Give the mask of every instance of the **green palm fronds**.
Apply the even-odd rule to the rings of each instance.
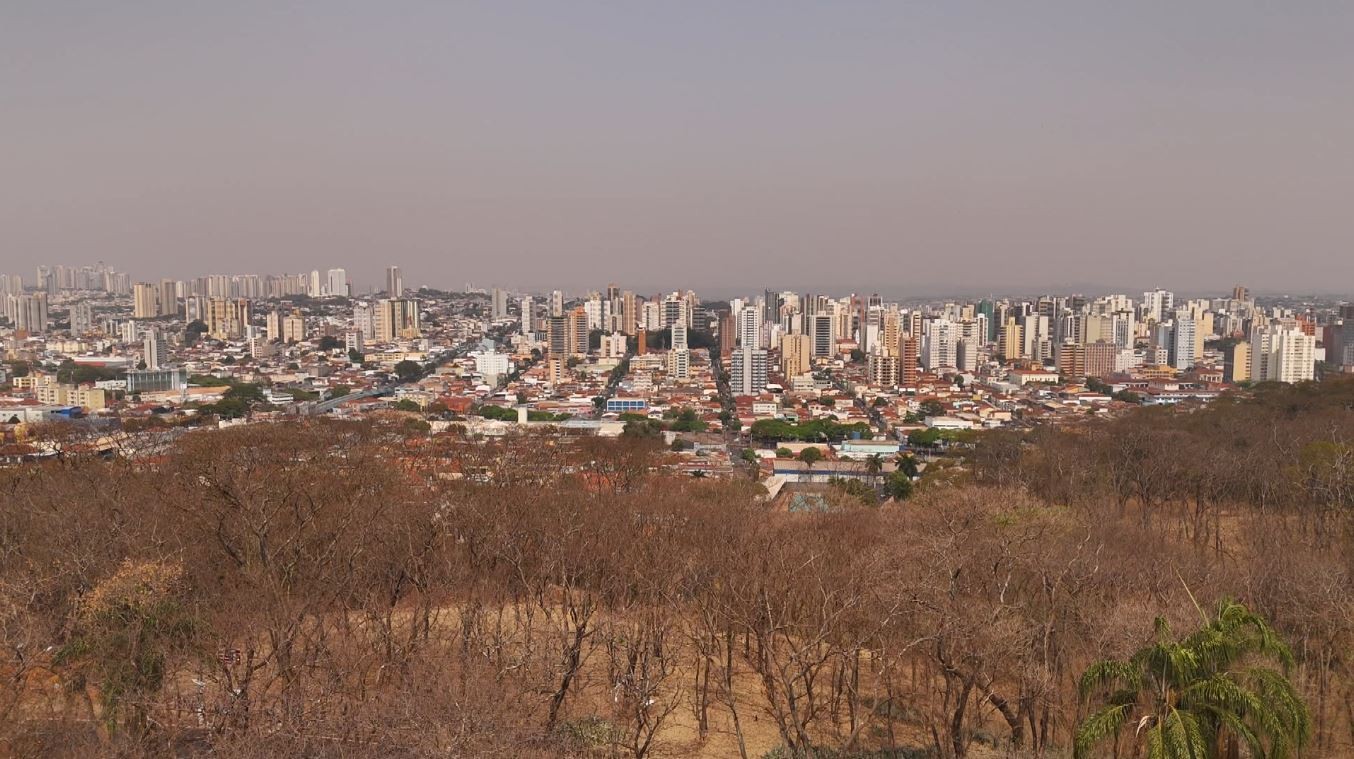
[[[1159,617],[1154,624],[1156,640],[1125,661],[1110,660],[1093,663],[1081,676],[1080,689],[1084,698],[1096,697],[1103,705],[1080,723],[1075,737],[1074,754],[1078,759],[1089,756],[1102,743],[1119,740],[1125,725],[1136,725],[1133,740],[1143,745],[1148,759],[1215,759],[1229,742],[1244,745],[1254,759],[1287,759],[1309,738],[1310,720],[1306,707],[1284,673],[1294,660],[1290,650],[1266,622],[1243,605],[1226,599],[1220,604],[1215,617],[1182,640],[1176,640],[1167,622]],[[1254,664],[1264,658],[1279,664],[1279,670]]]

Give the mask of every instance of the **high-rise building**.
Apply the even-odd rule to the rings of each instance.
[[[507,302],[507,293],[502,288],[494,287],[491,293],[491,318],[496,320],[508,317]]]
[[[247,299],[215,297],[208,300],[205,323],[211,336],[221,340],[233,340],[242,338],[251,319],[250,303]]]
[[[350,352],[363,353],[365,345],[365,335],[360,331],[355,329],[345,332],[345,351]]]
[[[762,323],[762,310],[753,305],[745,305],[739,311],[736,316],[737,343],[739,347],[762,347],[761,341]]]
[[[632,291],[627,290],[621,292],[622,310],[621,331],[628,335],[632,335],[636,334],[639,318],[635,293]]]
[[[145,331],[143,346],[143,360],[146,369],[160,369],[167,361],[167,350],[163,336],[155,327]]]
[[[21,275],[8,275],[0,274],[0,295],[13,295],[17,296],[23,294],[23,281]]]
[[[79,301],[70,307],[70,330],[73,336],[80,336],[93,331],[94,323],[92,304],[88,301]]]
[[[567,352],[571,355],[582,356],[588,353],[590,335],[587,312],[581,305],[573,309],[566,315],[567,325]]]
[[[553,290],[550,295],[549,305],[551,317],[564,315],[564,297],[562,291],[558,290]]]
[[[745,346],[734,349],[730,370],[730,388],[733,395],[758,395],[765,389],[767,382],[767,350],[752,346]]]
[[[345,270],[341,268],[328,270],[326,288],[327,294],[331,296],[348,297],[350,293],[349,285],[347,275]]]
[[[1120,349],[1115,343],[1102,341],[1086,344],[1084,354],[1084,368],[1085,376],[1099,379],[1107,376],[1115,372],[1115,363]]]
[[[686,325],[678,323],[672,326],[671,331],[671,347],[674,349],[686,349],[689,347],[688,342],[688,329]]]
[[[147,282],[137,282],[133,288],[133,318],[144,319],[153,318],[160,315],[158,303],[158,289],[155,284]]]
[[[1244,341],[1237,341],[1224,351],[1224,381],[1230,383],[1236,383],[1249,380],[1251,375],[1250,344]]]
[[[1294,323],[1280,323],[1258,327],[1253,330],[1250,343],[1251,379],[1257,382],[1275,381],[1286,383],[1309,381],[1314,378],[1315,364],[1315,337],[1306,334]]]
[[[779,322],[781,306],[783,302],[781,293],[768,289],[764,293],[762,322],[765,324],[774,324]]]
[[[673,324],[671,328],[671,348],[667,356],[669,376],[679,380],[685,380],[690,378],[690,351],[688,345],[687,326],[679,322]]]
[[[1197,323],[1186,310],[1181,310],[1176,313],[1172,330],[1172,342],[1170,346],[1171,354],[1171,366],[1180,370],[1190,369],[1197,362],[1198,358],[1196,351],[1198,344]]]
[[[1142,315],[1144,320],[1160,322],[1168,318],[1174,308],[1174,296],[1172,292],[1160,289],[1144,292],[1142,307]]]
[[[5,306],[4,310],[6,315],[14,325],[15,329],[31,334],[38,334],[47,332],[49,326],[48,297],[46,292],[40,291],[32,293],[17,295],[8,295],[1,299]]]
[[[1013,317],[1008,317],[998,334],[998,352],[1005,361],[1016,361],[1024,355],[1024,347],[1023,330],[1021,324]]]
[[[375,329],[372,306],[365,302],[354,303],[353,312],[353,321],[354,329],[361,334],[363,340],[375,340]],[[280,335],[280,322],[278,323],[279,331],[275,333],[270,330],[269,337],[274,338]]]
[[[563,356],[569,354],[568,320],[562,315],[552,315],[547,318],[547,345],[548,353],[552,356]]]
[[[265,330],[268,341],[278,341],[283,339],[282,321],[284,317],[280,311],[276,310],[271,310],[265,316]]]
[[[523,296],[520,300],[520,330],[523,336],[530,337],[533,333],[533,305],[532,298],[529,296]]]
[[[919,378],[919,339],[909,334],[905,334],[900,340],[899,367],[899,376],[900,384],[907,385],[915,385]]]
[[[963,372],[971,372],[976,371],[979,357],[979,337],[975,336],[963,337],[956,341],[955,353],[956,367]],[[982,327],[978,330],[978,334],[986,334],[986,328]],[[981,326],[981,322],[976,319],[973,323]]]
[[[836,335],[834,331],[835,321],[831,313],[816,313],[809,316],[810,336],[813,342],[813,357],[830,356],[834,353]]]
[[[158,289],[158,316],[175,316],[179,314],[178,303],[178,289],[177,284],[174,280],[162,279]]]
[[[810,372],[813,349],[812,339],[807,334],[790,334],[782,336],[780,343],[781,372],[787,379]]]
[[[398,339],[413,339],[421,336],[421,317],[418,302],[410,299],[382,299],[377,302],[373,311],[373,329],[376,342],[392,342]]]
[[[660,305],[661,327],[666,328],[677,322],[682,322],[688,326],[692,325],[692,310],[690,300],[676,291],[663,298]]]
[[[719,351],[723,361],[728,361],[736,344],[737,337],[736,330],[736,321],[732,312],[724,312],[719,315],[717,331],[718,329]]]
[[[900,370],[900,360],[896,352],[888,353],[881,351],[869,353],[867,364],[870,375],[870,382],[873,387],[890,388],[899,384]]]
[[[404,284],[399,266],[388,266],[385,272],[386,276],[385,291],[388,299],[397,299],[402,298],[404,291]]]
[[[957,336],[956,324],[946,319],[938,319],[927,322],[923,329],[923,336],[921,346],[921,361],[926,370],[935,371],[943,367],[955,367],[957,363],[955,355]]]
[[[607,310],[605,301],[603,301],[599,293],[589,293],[589,297],[584,302],[582,306],[586,314],[588,326],[588,330],[601,330],[603,327],[603,319]]]
[[[304,341],[306,336],[305,320],[299,310],[294,309],[289,315],[282,319],[281,327],[282,341],[286,343],[296,343]]]

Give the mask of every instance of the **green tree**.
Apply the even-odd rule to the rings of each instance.
[[[776,449],[776,457],[784,459],[789,459],[794,457],[793,451],[787,448],[781,447]]]
[[[411,382],[420,378],[423,376],[423,367],[416,362],[409,360],[402,360],[395,365],[394,370],[398,379],[402,382]]]
[[[675,431],[688,432],[700,432],[705,430],[707,426],[705,422],[701,420],[695,410],[688,408],[683,408],[676,416],[669,428]]]
[[[347,353],[347,355],[351,363],[360,364],[366,359],[363,354],[355,348],[350,348]]]
[[[891,498],[901,501],[911,496],[915,485],[905,471],[899,468],[885,478],[884,489],[885,494]]]
[[[825,458],[823,454],[817,447],[809,447],[802,450],[798,455],[798,459],[806,464],[811,468],[818,462]]]
[[[406,398],[398,401],[393,405],[394,410],[413,412],[417,412],[421,410],[420,406],[411,399]]]
[[[326,335],[321,338],[318,344],[318,348],[323,351],[336,350],[343,347],[343,343],[337,337],[330,335]]]
[[[914,430],[908,434],[908,444],[915,447],[933,447],[942,439],[941,431],[935,428],[930,428],[922,430]]]
[[[868,457],[865,461],[865,468],[867,473],[872,477],[877,477],[883,469],[883,462],[882,458],[879,454],[875,454]]]
[[[27,361],[19,360],[13,360],[4,362],[9,368],[10,375],[15,378],[24,377],[28,375],[30,371],[30,365]]]
[[[914,457],[909,454],[899,453],[895,460],[898,470],[903,472],[909,478],[913,478],[917,476],[919,472],[918,466]]]
[[[1117,742],[1124,725],[1132,725],[1133,740],[1144,744],[1147,759],[1209,759],[1238,756],[1242,744],[1252,757],[1271,759],[1294,756],[1308,738],[1311,722],[1306,707],[1283,672],[1259,663],[1267,658],[1286,670],[1293,660],[1291,652],[1264,620],[1241,604],[1224,599],[1215,617],[1183,640],[1176,640],[1164,618],[1155,620],[1157,640],[1125,661],[1107,660],[1090,665],[1079,681],[1083,697],[1097,695],[1104,705],[1081,721],[1075,736],[1074,755],[1079,759],[1092,756],[1096,747],[1107,741]]]

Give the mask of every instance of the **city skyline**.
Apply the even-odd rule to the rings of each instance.
[[[146,2],[108,10],[33,3],[7,9],[0,44],[15,65],[0,67],[0,95],[7,117],[0,219],[7,231],[0,268],[23,271],[50,260],[118,260],[133,272],[184,277],[226,262],[241,270],[378,269],[377,261],[400,260],[414,282],[506,284],[577,289],[601,279],[650,286],[683,278],[693,288],[731,292],[760,287],[774,273],[843,290],[896,287],[898,294],[1027,291],[1054,281],[1079,289],[1136,290],[1164,283],[1199,292],[1219,281],[1267,282],[1270,290],[1317,292],[1354,279],[1354,236],[1343,205],[1354,189],[1353,49],[1354,7],[1310,2],[1276,13],[1257,2],[1089,8],[1066,2],[1017,7],[741,4],[698,8],[473,4],[403,9],[237,4],[209,9]]]
[[[1117,287],[1088,283],[1068,283],[1049,281],[1030,288],[983,289],[959,285],[929,288],[924,285],[890,287],[877,281],[865,286],[823,283],[811,285],[798,284],[781,279],[743,286],[727,284],[695,285],[679,278],[651,286],[622,283],[623,288],[641,295],[652,295],[675,291],[698,291],[709,300],[736,298],[763,290],[778,290],[832,294],[876,295],[900,302],[924,302],[955,298],[1027,298],[1056,294],[1092,296],[1143,292],[1165,286],[1182,296],[1205,297],[1226,294],[1236,283],[1228,285],[1224,279],[1217,279],[1211,286],[1200,288],[1181,288],[1166,280],[1152,280],[1145,283]],[[527,287],[513,281],[473,282],[423,282],[404,276],[409,273],[399,265],[381,264],[375,276],[362,272],[357,277],[351,268],[327,266],[291,271],[227,271],[197,272],[185,277],[170,276],[160,273],[123,272],[119,266],[104,261],[87,264],[45,262],[38,264],[26,274],[23,270],[0,269],[0,275],[18,275],[28,289],[38,289],[36,272],[61,267],[71,270],[106,268],[126,276],[129,282],[158,282],[163,280],[188,283],[215,277],[237,278],[244,277],[318,276],[325,296],[334,294],[327,277],[339,273],[346,278],[350,297],[360,297],[388,290],[390,269],[396,269],[406,290],[412,291],[425,287],[446,292],[490,292],[495,289],[521,294],[543,295],[559,289],[568,298],[580,298],[603,289],[595,280],[574,288],[550,282]],[[1288,290],[1261,282],[1245,284],[1254,295],[1278,299],[1312,297],[1348,300],[1351,292],[1336,285],[1330,289]]]

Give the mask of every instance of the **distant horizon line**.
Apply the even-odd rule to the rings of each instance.
[[[932,283],[894,284],[863,289],[845,284],[794,287],[755,285],[654,286],[652,282],[639,286],[617,284],[621,289],[644,295],[692,290],[705,297],[720,299],[762,294],[767,291],[844,295],[875,295],[894,301],[947,298],[1023,298],[1053,295],[1087,295],[1140,294],[1159,287],[1174,293],[1194,297],[1204,297],[1228,293],[1235,286],[1245,286],[1251,294],[1269,297],[1296,297],[1350,298],[1354,292],[1307,287],[1296,288],[1258,287],[1235,282],[1231,285],[1175,288],[1166,280],[1151,285],[1113,286],[1090,282],[1011,286],[1001,288],[952,283]],[[422,287],[448,292],[489,291],[496,287],[518,294],[546,294],[557,289],[572,297],[595,291],[604,293],[608,284],[570,285],[508,285],[492,282],[485,284],[466,281],[452,287],[424,282],[406,285],[406,290],[416,290]],[[168,279],[186,282],[209,276],[270,276],[297,275],[341,269],[348,273],[350,290],[354,296],[381,291],[381,280],[355,282],[346,265],[265,273],[249,272],[198,274],[187,277],[157,276],[153,280]],[[137,277],[105,261],[83,264],[35,264],[28,268],[47,267],[92,268],[101,264],[119,273],[128,274],[134,283],[152,281],[143,277]],[[410,283],[409,271],[397,262],[380,266],[382,271],[390,265],[400,268],[405,282]],[[0,271],[0,274],[17,274],[25,280],[25,289],[40,290],[27,285],[27,278],[21,270]]]

